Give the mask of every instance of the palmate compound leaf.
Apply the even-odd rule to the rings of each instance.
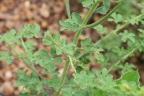
[[[85,7],[89,8],[94,2],[94,0],[84,0],[82,3],[83,7]]]
[[[31,94],[37,94],[37,92],[41,90],[43,88],[42,83],[39,79],[39,76],[36,74],[32,72],[28,75],[27,74],[28,70],[24,71],[24,72],[20,70],[19,70],[16,75],[18,78],[15,84],[13,85],[16,86],[24,86],[24,90],[22,90],[22,93],[27,93],[29,90]]]
[[[76,45],[73,43],[67,43],[64,47],[63,45],[63,50],[68,54],[73,55],[74,52],[73,47],[74,49]]]
[[[117,46],[114,46],[112,49],[113,53],[114,52],[119,56],[121,56],[125,54],[127,50],[124,49],[124,47],[121,47],[121,48]]]
[[[125,29],[123,33],[120,33],[118,34],[122,36],[122,38],[121,38],[123,42],[126,42],[128,40],[133,41],[131,42],[135,43],[135,37],[134,39],[135,35],[134,33],[128,33],[127,29],[126,31]]]
[[[68,30],[68,31],[72,30],[72,24],[70,22],[66,22],[66,20],[61,20],[60,19],[59,24],[62,26],[60,30],[63,31],[64,30]]]
[[[72,13],[72,18],[71,18],[64,20],[60,20],[59,23],[62,27],[60,30],[62,31],[65,30],[70,30],[68,31],[73,30],[75,33],[78,29],[79,30],[82,28],[81,23],[82,23],[82,19],[80,15],[75,12]]]
[[[137,86],[138,89],[140,84],[139,79],[140,77],[138,71],[131,71],[127,72],[123,74],[122,74],[121,78],[120,78],[117,80],[114,81],[118,84],[119,84],[123,83],[121,82],[125,80],[125,81],[130,82],[135,82]]]
[[[105,14],[107,13],[110,7],[110,1],[103,1],[103,4],[100,8],[96,9],[96,13]]]
[[[60,38],[60,34],[58,32],[54,32],[53,38],[56,43],[61,41]]]
[[[144,30],[142,29],[138,29],[139,32],[141,32],[139,36],[142,37],[144,37]]]
[[[61,58],[60,58],[56,60],[54,60],[54,58],[49,55],[47,51],[43,50],[40,50],[34,53],[34,59],[33,59],[36,63],[37,64],[44,68],[44,72],[47,74],[53,75],[57,74],[55,73],[56,67],[54,64],[55,61],[59,63],[61,63]]]
[[[99,71],[96,71],[96,73],[97,79],[100,84],[100,87],[104,90],[109,90],[107,89],[112,88],[116,86],[116,84],[113,80],[113,76],[110,74],[108,74],[108,70],[105,68]]]
[[[79,90],[77,88],[70,86],[68,87],[62,88],[62,91],[63,95],[61,96],[84,96],[84,92],[81,91],[80,93]]]
[[[75,22],[73,23],[80,24],[82,23],[82,19],[80,15],[78,13],[74,12],[72,14],[72,20]]]
[[[11,29],[9,33],[5,33],[5,34],[1,36],[1,41],[3,41],[7,44],[11,44],[15,42],[16,42],[20,41],[18,40],[18,36],[16,36],[16,31],[13,29]]]
[[[121,14],[118,14],[114,13],[110,16],[113,18],[110,18],[107,20],[113,22],[118,23],[123,21],[123,18]]]
[[[31,24],[26,24],[24,27],[25,31],[26,30],[24,34],[24,37],[29,38],[33,37],[38,38],[39,38],[40,26],[39,25],[35,23],[34,26],[30,25]]]
[[[89,38],[87,38],[81,41],[81,46],[83,47],[88,45],[91,44],[91,39]]]
[[[48,51],[42,50],[40,50],[34,53],[34,58],[37,64],[38,64],[43,67],[45,67],[45,65],[49,63],[51,61],[51,57],[50,56],[47,52]]]
[[[27,50],[32,51],[36,48],[34,46],[38,45],[37,44],[36,42],[30,41],[26,41],[25,44],[27,48]]]
[[[49,30],[47,30],[44,34],[43,40],[42,40],[44,45],[51,45],[53,43],[51,39],[52,37]]]
[[[92,28],[96,29],[99,34],[105,34],[107,32],[107,28],[102,26],[103,25],[98,25]]]
[[[103,54],[94,54],[94,55],[97,61],[98,60],[100,62],[104,62],[105,60],[105,56],[104,58]]]
[[[78,85],[80,85],[78,86],[82,89],[86,89],[89,88],[94,85],[95,82],[94,77],[95,77],[94,74],[88,74],[84,71],[79,72],[81,73],[75,73],[73,74],[74,78],[74,82]]]
[[[120,68],[122,69],[121,72],[123,75],[125,73],[133,70],[133,68],[135,68],[134,64],[125,63],[127,64],[122,65],[124,64],[120,64],[119,67]]]
[[[8,52],[0,52],[0,60],[6,60],[7,65],[8,64],[11,64],[14,59],[14,56],[11,55],[10,51],[6,51]]]

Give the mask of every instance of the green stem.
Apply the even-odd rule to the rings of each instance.
[[[22,43],[22,45],[26,52],[28,51],[22,38],[20,38],[20,39]]]
[[[92,6],[89,11],[84,20],[82,23],[82,25],[86,25],[86,24],[93,13],[98,5],[100,1],[101,0],[97,0]],[[76,44],[77,45],[79,37],[82,31],[82,29],[80,30],[78,30],[75,35],[74,40],[74,44]]]
[[[66,6],[66,11],[69,19],[70,18],[71,18],[70,10],[69,1],[70,0],[65,0]]]
[[[85,18],[82,24],[83,25],[85,25],[88,21],[89,19],[92,15],[98,5],[100,1],[101,0],[97,0],[92,6]]]
[[[74,70],[76,74],[76,68],[75,70],[72,60],[73,59],[69,56],[68,56],[71,66]]]
[[[107,71],[109,72],[115,67],[119,65],[121,61],[125,60],[133,53],[137,50],[138,50],[138,48],[142,45],[140,45],[138,46],[132,50],[127,54],[124,56],[114,64],[113,64],[109,70]]]
[[[67,73],[68,71],[69,64],[69,60],[67,60],[65,66],[64,65],[64,70],[62,74],[61,81],[60,79],[60,84],[63,84]],[[60,90],[56,92],[55,95],[55,96],[59,96]]]
[[[103,18],[96,22],[85,26],[84,25],[83,29],[87,28],[91,28],[100,24],[110,17],[112,13],[113,13],[117,10],[115,9],[118,9],[123,2],[122,0],[116,7],[105,16]]]

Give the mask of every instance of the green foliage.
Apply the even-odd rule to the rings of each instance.
[[[110,7],[110,2],[108,1],[103,1],[103,5],[95,11],[97,12],[95,13],[106,14],[107,13]]]
[[[105,34],[107,32],[107,28],[102,26],[103,25],[100,25],[96,26],[93,28],[97,30],[99,34]]]
[[[69,10],[70,10],[68,5],[66,6],[67,12],[70,15],[68,19],[60,20],[59,23],[62,26],[60,30],[62,31],[66,30],[70,31],[74,31],[75,36],[73,42],[67,42],[65,38],[60,38],[59,32],[55,32],[52,35],[49,30],[45,31],[43,36],[40,35],[40,26],[37,24],[32,25],[26,24],[24,27],[17,31],[12,28],[9,33],[7,33],[0,35],[0,42],[6,44],[8,49],[0,52],[0,60],[5,60],[7,64],[11,64],[16,57],[23,60],[25,64],[29,69],[24,71],[20,70],[16,73],[17,80],[14,85],[18,87],[23,85],[23,89],[19,96],[48,96],[51,94],[54,96],[143,96],[144,87],[140,86],[138,70],[134,71],[133,69],[135,66],[126,61],[129,57],[133,56],[136,51],[144,52],[144,41],[143,39],[144,35],[143,24],[144,14],[143,1],[138,5],[142,8],[140,15],[133,14],[129,16],[125,17],[118,12],[116,14],[115,11],[122,5],[128,3],[126,0],[117,0],[118,5],[109,12],[108,11],[113,0],[108,1],[106,0],[78,0],[82,2],[83,7],[90,8],[88,13],[83,20],[79,14],[75,12],[70,13]],[[81,33],[85,28],[92,28],[96,30],[102,37],[95,43],[89,38],[85,38],[78,43],[79,37]],[[37,38],[41,39],[44,46],[49,46],[50,50],[49,51],[42,49],[37,51],[34,47],[38,44],[30,39],[32,38]],[[105,14],[105,16],[101,19],[91,24],[86,24],[94,12],[101,14]],[[109,30],[102,23],[107,20],[116,23],[116,29]],[[121,76],[119,79],[114,80],[113,76],[109,71],[120,70]],[[62,74],[59,73],[55,64],[61,64],[65,62],[64,67]],[[99,63],[100,69],[98,70],[92,70],[88,67],[89,63],[97,65]],[[139,28],[133,30],[133,28],[123,28],[130,24],[134,26],[139,24]],[[67,75],[69,68],[73,69],[74,71],[71,78],[68,78]],[[15,46],[20,46],[24,52],[22,53],[15,49]],[[41,71],[50,78],[43,77],[40,73]],[[66,4],[69,4],[69,0],[67,0]],[[38,70],[35,66],[39,66]],[[26,38],[26,41],[22,40]],[[98,6],[100,8],[95,8]]]
[[[113,18],[109,18],[108,21],[112,21],[113,22],[118,23],[122,21],[123,21],[123,19],[122,15],[114,13],[110,16]]]
[[[73,12],[71,17],[73,17],[66,20],[60,20],[60,22],[59,22],[61,26],[62,26],[61,31],[66,30],[73,30],[75,32],[78,30],[82,29],[81,28],[82,19],[80,15],[75,12]]]
[[[83,7],[85,7],[89,8],[94,2],[93,0],[84,0],[82,3]]]
[[[134,39],[135,34],[131,33],[128,33],[127,29],[126,31],[125,29],[123,33],[121,33],[119,34],[123,37],[121,38],[123,42],[127,42],[125,41],[130,40],[134,43],[135,43],[135,37]]]

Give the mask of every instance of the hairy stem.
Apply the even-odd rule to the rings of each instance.
[[[110,17],[112,13],[113,13],[117,10],[115,9],[118,9],[123,2],[124,1],[120,2],[114,9],[113,7],[113,10],[108,13],[108,14],[98,21],[94,23],[84,26],[83,29],[87,28],[91,28],[100,24]]]
[[[69,1],[70,0],[65,0],[66,6],[66,11],[69,19],[70,18],[71,18],[70,10]]]
[[[22,45],[26,52],[28,51],[22,38],[20,38],[20,39],[22,43]]]
[[[60,84],[63,84],[67,73],[68,71],[69,64],[69,60],[67,60],[65,65],[64,68],[60,82]],[[55,95],[55,96],[59,96],[60,90],[56,92]]]
[[[73,64],[72,58],[69,56],[68,56],[70,63],[71,66],[74,70],[76,74],[76,70]]]
[[[97,0],[92,6],[89,11],[84,20],[82,23],[82,25],[86,25],[86,24],[93,13],[98,5],[100,1],[101,0]],[[78,30],[75,35],[74,40],[74,44],[76,44],[77,45],[79,37],[82,31],[82,29],[80,30]]]

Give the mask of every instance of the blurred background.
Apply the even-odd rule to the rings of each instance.
[[[72,42],[74,34],[73,32],[68,32],[66,31],[60,32],[60,26],[58,22],[62,19],[66,19],[67,17],[65,8],[65,4],[64,0],[0,0],[0,34],[5,34],[3,33],[9,32],[10,29],[14,29],[18,30],[20,28],[24,26],[24,24],[32,24],[36,23],[40,25],[41,27],[41,32],[39,32],[43,35],[46,30],[50,30],[52,34],[57,31],[61,34],[61,37],[66,38],[68,42]],[[5,61],[0,61],[0,93],[4,94],[4,96],[18,96],[19,92],[22,90],[22,86],[18,88],[13,86],[14,83],[16,79],[15,74],[19,69],[24,70],[28,69],[21,60],[15,59],[12,64],[8,65],[7,66]],[[132,0],[127,0],[127,1],[122,7],[116,11],[123,15],[123,19],[132,14],[135,15],[140,14],[140,7]],[[127,61],[135,65],[135,69],[139,69],[139,72],[141,76],[140,81],[141,81],[141,85],[144,85],[144,54],[142,53],[136,52],[134,56],[128,59]],[[87,8],[83,8],[80,2],[84,1],[82,0],[70,0],[70,1],[71,12],[75,12],[79,13],[83,19],[89,10]],[[80,39],[81,40],[88,37],[92,38],[92,41],[95,42],[101,38],[102,36],[97,33],[96,30],[92,29],[87,29],[82,32]],[[41,40],[37,39],[32,39],[38,43],[39,44],[35,47],[38,51],[38,49],[44,49],[48,51],[49,51],[49,47],[45,46],[43,46]],[[117,24],[109,22],[104,22],[103,25],[109,30],[115,29]],[[98,14],[94,13],[88,23],[92,23],[100,19],[103,15]],[[94,70],[98,70],[100,67],[100,65],[96,63],[98,62],[94,62],[89,64],[90,69]],[[0,51],[5,51],[8,49],[6,45],[4,43],[0,43]],[[120,76],[119,70],[114,70],[116,71],[111,72],[114,76],[114,78],[119,78]],[[130,24],[127,28],[131,28],[131,30],[136,30],[141,25],[136,25],[132,27]],[[63,64],[59,65],[57,65],[57,68],[61,74],[63,68]],[[23,51],[19,46],[15,46],[17,51],[21,52]],[[116,4],[117,3],[113,2],[110,9],[112,9]],[[137,0],[137,2],[141,2],[143,0]],[[71,72],[71,69],[69,75],[74,71],[72,70]]]

